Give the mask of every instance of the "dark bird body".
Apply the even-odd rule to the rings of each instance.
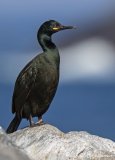
[[[12,113],[16,113],[14,118],[11,122],[6,132],[9,133],[16,131],[23,117],[30,121],[30,126],[34,126],[34,122],[32,121],[32,117],[38,117],[38,123],[39,125],[43,123],[42,118],[42,116],[48,109],[56,92],[59,80],[59,70],[60,58],[58,50],[54,43],[52,42],[51,35],[56,32],[62,30],[67,29],[71,29],[74,27],[70,26],[63,26],[59,23],[53,20],[51,20],[42,24],[37,34],[38,40],[44,52],[38,55],[32,60],[28,63],[20,73],[17,79],[15,84],[12,102]]]

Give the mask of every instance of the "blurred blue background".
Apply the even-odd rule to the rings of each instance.
[[[6,0],[1,0],[0,3],[0,108],[0,124],[6,129],[13,117],[11,110],[11,104],[14,85],[16,78],[21,70],[29,60],[42,51],[38,43],[36,34],[39,27],[44,21],[51,19],[56,20],[65,25],[70,25],[77,26],[77,30],[69,30],[57,33],[58,34],[53,35],[53,39],[57,45],[60,51],[61,60],[60,75],[60,83],[55,97],[47,113],[43,117],[44,121],[53,125],[65,132],[74,130],[79,131],[86,131],[90,133],[115,140],[115,0],[81,0],[55,1],[51,0],[47,1],[43,0],[24,1]],[[29,124],[26,120],[23,120],[19,128],[23,128]]]

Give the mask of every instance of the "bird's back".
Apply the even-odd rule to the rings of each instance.
[[[28,63],[20,73],[16,81],[14,90],[12,107],[12,111],[13,113],[16,112],[16,114],[25,118],[28,118],[30,114],[33,116],[39,116],[43,114],[48,108],[55,94],[57,87],[59,79],[59,70],[58,57],[56,60],[52,59],[44,53],[42,53],[34,58],[33,60]]]

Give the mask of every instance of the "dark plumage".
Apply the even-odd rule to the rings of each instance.
[[[52,41],[51,36],[52,34],[61,30],[67,29],[71,29],[74,27],[70,26],[63,26],[59,23],[53,20],[49,20],[41,25],[40,29],[38,31],[37,37],[40,44],[44,52],[38,55],[32,60],[28,63],[20,73],[17,79],[15,84],[12,102],[12,113],[16,113],[14,118],[11,122],[6,132],[9,133],[16,131],[23,117],[30,121],[30,126],[34,125],[34,123],[31,118],[37,116],[39,120],[38,119],[38,124],[42,124],[43,123],[42,119],[42,115],[47,111],[52,100],[56,92],[57,87],[59,79],[59,70],[60,58],[58,50],[54,43]]]

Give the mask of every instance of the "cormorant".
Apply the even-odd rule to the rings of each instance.
[[[54,96],[55,95],[58,84],[59,78],[59,72],[60,58],[59,54],[58,49],[54,43],[53,43],[51,38],[52,34],[62,30],[75,28],[71,26],[64,26],[60,24],[60,23],[53,20],[49,20],[49,21],[44,22],[39,29],[37,35],[38,41],[43,49],[43,53],[39,54],[26,65],[17,78],[15,85],[14,90],[12,101],[12,113],[16,113],[14,118],[11,122],[6,132],[9,133],[16,131],[23,117],[30,121],[30,126],[34,126],[34,121],[33,123],[32,117],[38,116],[38,125],[43,124],[42,117],[43,114],[48,110],[50,103],[51,103]]]

